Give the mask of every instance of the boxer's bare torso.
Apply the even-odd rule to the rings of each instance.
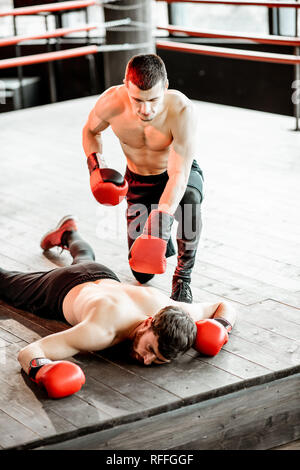
[[[170,299],[164,294],[153,287],[137,286],[126,284],[110,279],[102,279],[93,282],[89,282],[76,286],[69,291],[63,302],[63,312],[66,319],[71,325],[76,325],[85,319],[93,309],[101,309],[101,305],[105,305],[113,304],[117,306],[121,316],[126,319],[126,323],[131,324],[134,320],[138,321],[143,320],[150,316],[154,316],[159,310],[167,305],[174,305],[178,303]],[[118,318],[119,322],[122,319]]]
[[[172,131],[172,120],[175,109],[180,109],[186,104],[187,100],[182,94],[173,90],[167,91],[155,117],[150,121],[143,121],[135,113],[130,104],[127,88],[123,86],[116,90],[114,94],[124,105],[122,112],[117,116],[111,119],[110,124],[115,134],[119,139],[122,149],[126,157],[129,169],[135,173],[142,174],[157,174],[161,173],[167,169],[168,160],[171,144],[173,140]],[[154,99],[158,95],[154,93]]]
[[[124,85],[116,86],[109,89],[102,94],[90,114],[83,137],[84,150],[87,155],[96,150],[93,146],[93,135],[99,134],[110,125],[120,142],[123,151],[126,157],[129,169],[135,173],[144,175],[159,174],[167,170],[172,143],[175,135],[180,138],[182,132],[182,141],[186,140],[186,146],[190,145],[191,141],[195,136],[195,119],[192,102],[183,94],[176,90],[167,90],[159,83],[149,90],[142,91],[130,83],[128,87]],[[88,131],[92,134],[90,143]],[[187,133],[187,127],[189,131],[189,139]]]

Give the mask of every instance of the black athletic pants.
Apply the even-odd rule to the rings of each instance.
[[[201,209],[201,205],[203,198],[203,174],[196,160],[194,160],[192,164],[186,190],[182,199],[174,215],[178,223],[176,239],[178,249],[177,266],[173,277],[181,278],[190,282],[202,228]],[[127,195],[127,225],[128,245],[129,249],[134,241],[142,232],[147,219],[151,211],[158,206],[159,201],[168,180],[168,176],[167,171],[157,175],[143,175],[135,174],[127,168],[125,177],[128,182],[129,188]],[[144,283],[151,279],[154,275],[136,272],[132,270],[133,274],[140,283]],[[176,253],[171,237],[167,245],[166,258]]]
[[[71,266],[56,268],[47,272],[42,272],[24,273],[16,271],[8,271],[0,268],[0,299],[15,307],[34,313],[41,317],[55,319],[65,321],[62,309],[63,300],[69,290],[79,284],[86,282],[91,282],[99,279],[108,278],[121,282],[115,273],[105,266],[94,261],[95,257],[94,253],[90,245],[83,240],[77,232],[66,232],[64,235],[64,244],[68,247],[73,258],[73,262]]]

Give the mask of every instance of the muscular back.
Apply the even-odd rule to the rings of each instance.
[[[77,286],[70,290],[66,296],[63,303],[63,311],[67,321],[73,325],[77,324],[89,317],[91,313],[99,312],[99,322],[105,321],[103,312],[107,310],[118,312],[118,318],[115,318],[117,331],[125,326],[130,325],[134,322],[143,320],[150,316],[154,316],[159,310],[167,305],[175,305],[176,302],[170,299],[163,293],[152,287],[140,286],[136,286],[125,284],[109,279],[103,279],[92,282],[85,283]],[[112,316],[109,316],[109,324],[112,320]]]

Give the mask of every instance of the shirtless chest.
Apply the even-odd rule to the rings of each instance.
[[[141,174],[153,174],[162,172],[166,170],[168,162],[168,158],[172,141],[172,135],[165,115],[160,116],[150,124],[144,125],[134,116],[130,110],[126,109],[122,114],[111,119],[110,125],[114,133],[118,138],[126,158],[129,169],[134,172]]]
[[[166,112],[154,119],[154,120],[144,124],[127,108],[119,115],[111,118],[110,122],[111,128],[122,144],[135,149],[142,149],[146,148],[153,151],[162,151],[167,149],[172,143],[172,136],[169,124],[168,123]]]
[[[167,305],[171,305],[175,303],[164,294],[151,287],[134,286],[123,284],[113,280],[107,279],[103,279],[94,282],[90,282],[79,285],[70,290],[66,296],[63,303],[63,312],[65,317],[69,324],[75,325],[81,322],[96,308],[100,311],[100,319],[101,317],[101,304],[110,301],[113,305],[117,307],[118,315],[118,323],[125,328],[130,324],[156,314],[159,310]]]

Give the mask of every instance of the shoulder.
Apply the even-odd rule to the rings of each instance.
[[[173,137],[177,136],[178,137],[186,138],[187,134],[189,135],[195,134],[197,127],[198,122],[196,113],[194,103],[189,99],[182,93],[176,90],[168,90],[167,95],[168,116],[168,120]]]
[[[171,89],[167,91],[166,95],[168,108],[170,112],[176,113],[194,108],[193,102],[185,95],[181,92],[180,91]]]
[[[175,123],[179,121],[178,119],[180,116],[180,121],[182,124],[182,120],[190,121],[196,119],[195,107],[192,101],[184,94],[177,90],[168,90],[166,95],[168,110],[168,115],[171,121],[171,122]]]
[[[124,97],[123,99],[124,93],[124,85],[114,86],[109,88],[102,93],[99,97],[97,101],[94,109],[97,115],[102,119],[109,122],[110,118],[118,114],[121,114],[124,109]]]

